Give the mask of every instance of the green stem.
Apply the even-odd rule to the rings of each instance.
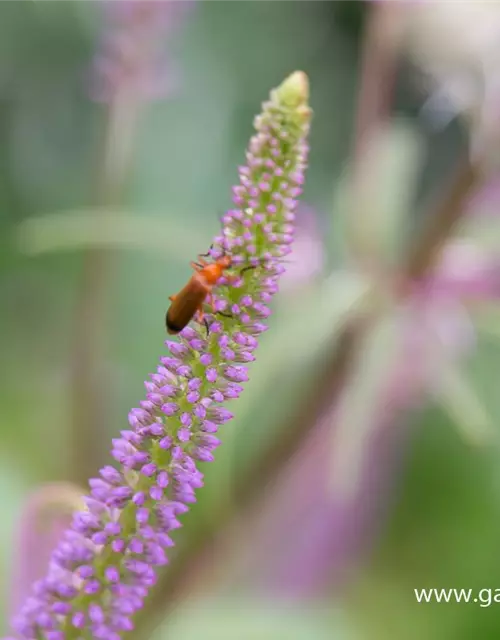
[[[89,477],[94,476],[101,464],[104,454],[101,447],[102,437],[109,430],[112,390],[110,386],[110,376],[106,371],[106,352],[108,332],[108,300],[113,278],[113,261],[111,252],[106,248],[95,248],[84,251],[81,280],[75,311],[73,346],[70,370],[70,405],[72,441],[69,472],[71,477],[77,484],[86,485]],[[109,107],[101,170],[98,177],[97,203],[102,207],[115,207],[123,202],[126,183],[129,175],[139,107],[137,99],[129,93],[121,92]]]

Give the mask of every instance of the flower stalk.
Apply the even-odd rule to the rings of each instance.
[[[274,91],[255,122],[256,134],[249,143],[246,166],[239,168],[240,183],[233,191],[234,208],[225,214],[221,234],[215,238],[211,252],[213,259],[225,252],[232,256],[231,279],[222,279],[214,296],[214,309],[206,309],[210,332],[195,324],[181,331],[179,342],[166,341],[170,354],[161,358],[161,364],[146,383],[146,398],[129,415],[129,428],[113,441],[112,455],[120,467],[105,466],[98,477],[90,480],[90,495],[85,498],[86,510],[75,514],[72,525],[52,555],[47,576],[33,585],[33,592],[13,626],[24,639],[58,640],[85,637],[116,639],[133,628],[133,616],[141,607],[156,579],[157,568],[167,563],[167,549],[174,544],[170,533],[181,526],[178,519],[196,499],[195,492],[204,482],[197,463],[213,460],[213,452],[220,443],[215,433],[233,417],[223,404],[239,396],[248,377],[247,364],[253,360],[259,334],[266,330],[265,319],[271,314],[268,304],[277,290],[277,281],[284,269],[280,259],[290,252],[297,196],[301,195],[308,150],[306,141],[311,114],[308,104],[308,79],[302,72],[295,72]]]

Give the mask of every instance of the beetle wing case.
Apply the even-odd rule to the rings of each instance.
[[[177,294],[170,307],[166,315],[166,325],[168,334],[177,334],[185,328],[193,318],[197,311],[201,308],[208,293],[207,287],[194,276],[185,287]]]

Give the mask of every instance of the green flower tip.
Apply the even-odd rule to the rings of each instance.
[[[276,90],[278,99],[282,104],[294,109],[302,105],[307,105],[309,97],[309,81],[307,75],[301,71],[296,71],[289,76],[283,82]]]
[[[283,81],[283,83],[276,89],[275,94],[277,101],[283,106],[295,111],[298,114],[303,116],[306,120],[310,118],[311,114],[311,110],[308,105],[309,95],[309,80],[307,74],[301,71],[295,71]]]
[[[309,96],[309,80],[307,74],[301,71],[295,71],[283,81],[281,85],[272,92],[272,100],[279,108],[284,109],[288,112],[288,121],[301,128],[308,123],[312,115],[312,111],[308,104]]]

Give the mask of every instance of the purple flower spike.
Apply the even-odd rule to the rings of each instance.
[[[112,0],[100,3],[104,9],[104,29],[98,53],[95,58],[93,72],[90,77],[89,92],[94,101],[109,103],[122,93],[131,94],[143,100],[150,100],[169,96],[176,90],[179,80],[177,72],[163,49],[163,44],[173,32],[181,27],[185,16],[193,4],[190,0],[179,2],[172,0]]]
[[[217,308],[232,309],[234,314],[215,319],[207,307],[210,331],[195,323],[181,331],[178,342],[168,344],[171,354],[161,357],[161,364],[146,385],[147,400],[129,414],[130,429],[113,441],[112,455],[121,468],[105,466],[99,479],[90,481],[92,495],[84,500],[88,510],[75,514],[71,528],[66,531],[52,556],[46,578],[37,582],[14,624],[20,640],[45,640],[84,637],[116,640],[132,628],[133,615],[139,610],[156,579],[156,568],[167,563],[166,549],[172,546],[171,532],[182,526],[178,519],[196,499],[195,490],[203,486],[203,474],[197,469],[198,462],[210,462],[220,441],[213,434],[234,415],[220,404],[240,394],[249,374],[245,362],[252,361],[258,335],[265,331],[270,299],[277,290],[277,280],[283,270],[279,258],[284,249],[278,243],[291,239],[290,213],[296,208],[297,185],[302,184],[308,149],[306,142],[311,114],[308,104],[308,79],[302,72],[294,73],[274,91],[255,122],[256,132],[247,151],[247,165],[240,173],[240,184],[233,194],[237,208],[225,214],[222,235],[214,241],[213,256],[230,250],[233,268],[228,269],[226,281],[215,286],[212,294]],[[241,265],[253,267],[241,274]]]

